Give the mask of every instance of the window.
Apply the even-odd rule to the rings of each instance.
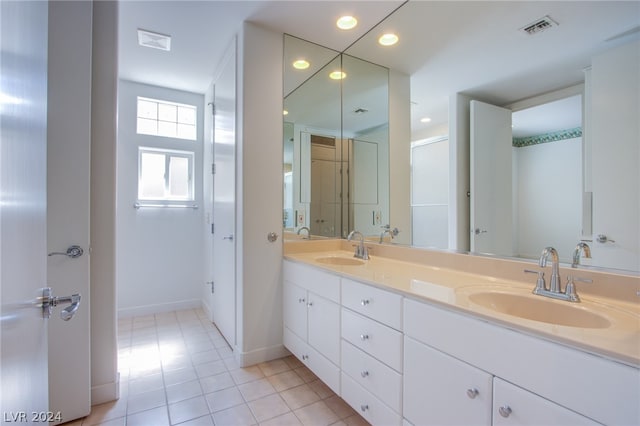
[[[137,97],[137,133],[141,134],[192,140],[197,140],[197,135],[196,116],[197,108],[194,106],[164,101],[141,97]]]
[[[138,197],[139,201],[163,201],[167,202],[176,201],[194,201],[193,173],[194,157],[194,152],[139,147],[139,158]]]

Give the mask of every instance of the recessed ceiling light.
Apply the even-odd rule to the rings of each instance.
[[[309,62],[303,59],[299,59],[295,61],[292,63],[293,67],[297,69],[302,70],[309,68],[310,64]]]
[[[330,73],[330,78],[336,80],[340,80],[346,78],[346,73],[339,70],[337,70]]]
[[[138,42],[140,46],[152,48],[166,51],[170,51],[171,47],[171,37],[167,35],[156,33],[140,29],[138,29]]]
[[[392,33],[388,33],[381,36],[378,41],[381,45],[385,46],[389,46],[393,45],[397,43],[399,39],[398,36]]]
[[[427,117],[425,117],[420,119],[420,122],[424,123],[428,123],[431,122],[431,118]]]
[[[349,30],[354,28],[357,24],[357,20],[355,17],[346,15],[348,16],[343,16],[338,19],[336,23],[337,27],[343,30]]]

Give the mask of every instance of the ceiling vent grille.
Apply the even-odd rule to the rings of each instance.
[[[171,47],[171,37],[167,35],[152,32],[140,29],[138,29],[138,42],[140,46],[152,48],[166,51],[170,51]]]
[[[556,22],[548,16],[544,16],[544,17],[537,20],[531,23],[520,29],[523,32],[529,35],[533,35],[554,27],[558,26],[558,23]]]

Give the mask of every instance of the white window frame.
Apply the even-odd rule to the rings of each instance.
[[[195,188],[194,184],[195,178],[195,171],[194,167],[195,157],[195,152],[189,151],[148,147],[140,146],[138,149],[138,183],[136,208],[145,207],[180,207],[197,208],[195,201]],[[142,185],[142,156],[146,153],[160,154],[165,156],[165,167],[164,182],[165,196],[158,198],[143,198],[140,193]],[[171,158],[177,158],[188,158],[188,186],[189,194],[184,198],[170,197],[170,185],[169,166]]]
[[[150,98],[138,96],[136,100],[136,133],[142,135],[154,136],[158,137],[180,139],[184,140],[197,141],[198,119],[198,106]],[[179,121],[179,113],[176,113],[175,120],[161,120],[159,116],[160,105],[166,105],[193,110],[194,119],[193,124]],[[156,104],[156,114],[155,118],[141,116],[139,107],[140,101],[150,102]],[[159,123],[168,123],[176,126],[176,132],[175,136],[167,136],[158,133]],[[141,132],[139,123],[140,119],[145,120],[155,121],[156,125],[155,132]],[[178,129],[179,125],[184,126],[188,126],[193,128],[193,137],[188,137],[180,136]]]

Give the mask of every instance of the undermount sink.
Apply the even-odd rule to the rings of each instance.
[[[611,326],[611,322],[605,317],[589,310],[578,304],[567,302],[560,302],[539,296],[488,291],[470,294],[468,297],[471,302],[504,314],[531,320],[564,326],[586,328],[607,328]]]
[[[315,259],[317,262],[325,264],[333,265],[350,266],[354,266],[363,265],[365,262],[362,260],[352,258],[333,256],[328,256],[326,257],[320,257]]]

